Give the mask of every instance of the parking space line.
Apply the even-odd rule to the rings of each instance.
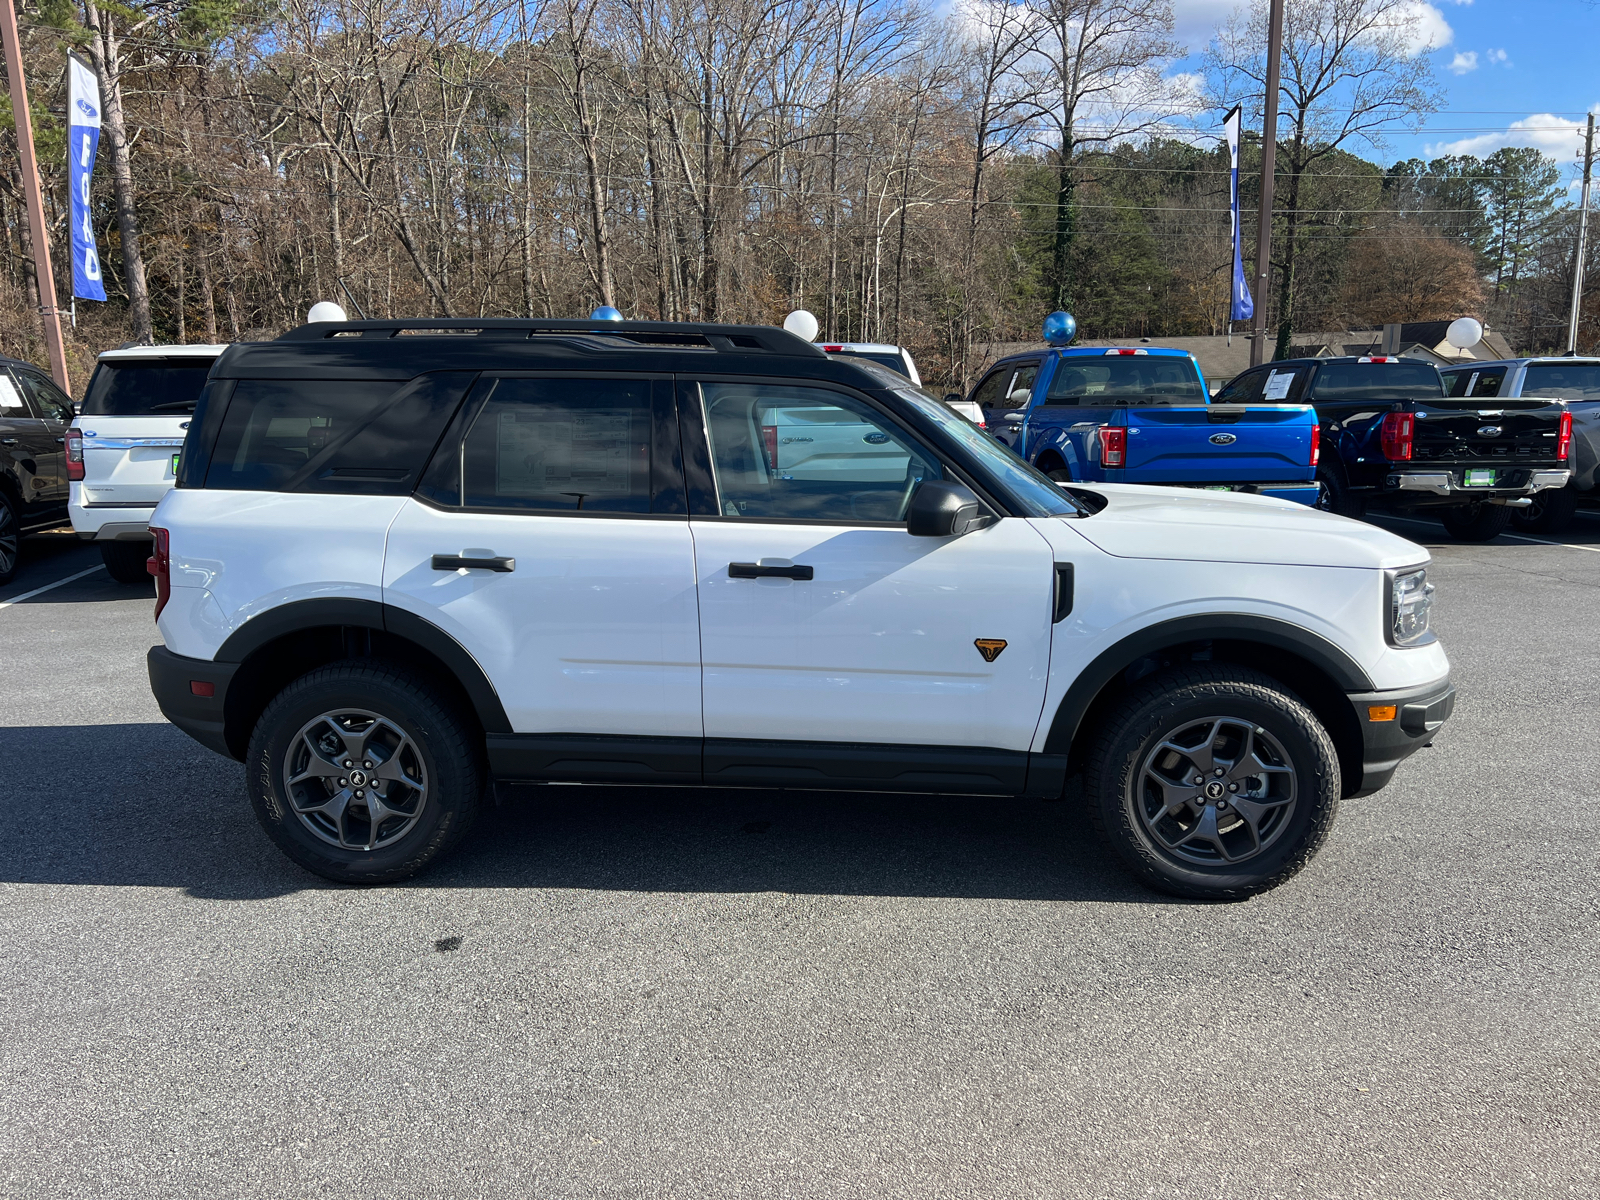
[[[85,577],[98,571],[104,570],[104,564],[96,564],[95,566],[4,601],[0,601],[0,609],[6,608]]]
[[[1497,536],[1561,548],[1565,548],[1589,552],[1600,553],[1600,547],[1588,546],[1557,542],[1506,532]],[[1379,514],[1390,520],[1433,526],[1433,523],[1415,518],[1396,516],[1388,514]]]

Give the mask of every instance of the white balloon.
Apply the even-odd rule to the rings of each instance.
[[[817,318],[810,312],[803,309],[792,311],[785,319],[782,328],[806,341],[814,341],[820,329]]]
[[[1482,323],[1472,317],[1463,317],[1452,322],[1446,332],[1446,342],[1457,349],[1467,349],[1475,345],[1482,339],[1483,329]]]
[[[349,320],[345,311],[339,304],[328,301],[321,301],[313,305],[309,311],[307,319],[308,323],[327,322],[343,322]]]

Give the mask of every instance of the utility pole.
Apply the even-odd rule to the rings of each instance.
[[[15,123],[23,187],[25,192],[43,326],[54,380],[64,393],[71,394],[52,267],[24,75],[17,20],[13,0],[0,0],[0,34],[4,41],[4,50]]]
[[[1575,355],[1580,321],[1586,259],[1587,220],[1594,159],[1595,114],[1591,112],[1588,117],[1580,206],[1579,225],[1568,333],[1567,353]]]
[[[1256,258],[1255,306],[1252,321],[1250,364],[1258,365],[1265,360],[1266,310],[1269,291],[1272,218],[1274,195],[1276,139],[1280,63],[1284,20],[1284,0],[1270,0],[1268,54],[1265,86],[1259,218]]]

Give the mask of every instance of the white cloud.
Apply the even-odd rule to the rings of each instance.
[[[1486,52],[1486,60],[1492,65],[1501,65],[1510,66],[1507,53],[1504,49],[1491,49]]]
[[[1190,53],[1197,53],[1206,46],[1218,27],[1224,24],[1233,11],[1244,6],[1240,0],[1173,0],[1174,28],[1174,39]]]
[[[1464,52],[1457,52],[1449,65],[1449,70],[1458,75],[1463,75],[1478,69],[1478,54],[1474,51],[1466,51]]]
[[[1582,147],[1587,121],[1573,120],[1548,113],[1540,113],[1512,122],[1504,131],[1489,133],[1451,142],[1425,144],[1424,151],[1430,157],[1457,154],[1468,154],[1482,157],[1507,146],[1538,148],[1564,166],[1570,165],[1576,153]],[[1593,110],[1600,113],[1600,103]]]
[[[1403,19],[1409,18],[1410,26],[1407,32],[1407,50],[1412,56],[1442,49],[1453,42],[1454,32],[1441,11],[1426,0],[1410,0],[1402,9]]]

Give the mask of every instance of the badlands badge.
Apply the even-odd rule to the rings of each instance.
[[[1000,639],[977,638],[974,644],[987,663],[993,663],[1008,644],[1006,640]]]

